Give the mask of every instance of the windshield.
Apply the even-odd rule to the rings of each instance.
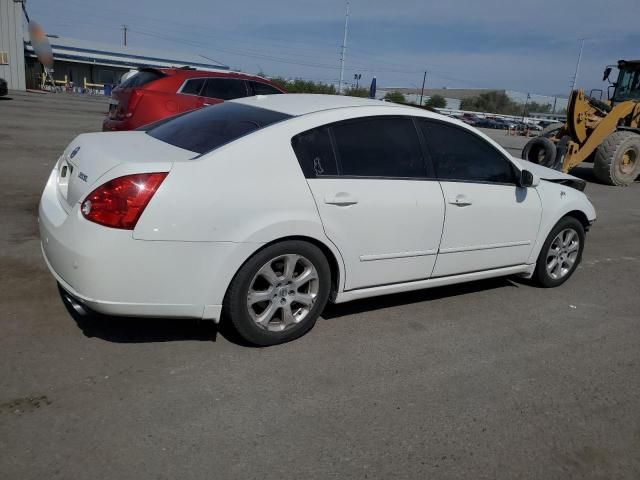
[[[147,130],[147,134],[159,140],[184,149],[203,154],[268,125],[290,118],[290,116],[282,113],[246,105],[229,102],[200,109],[171,119]]]
[[[638,70],[624,70],[620,72],[619,78],[616,90],[615,101],[621,101],[633,99],[640,99],[640,69]]]

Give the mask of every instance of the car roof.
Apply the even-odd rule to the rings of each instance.
[[[277,94],[275,95],[261,95],[232,100],[234,102],[280,112],[288,115],[295,116],[304,115],[320,111],[333,109],[366,106],[405,108],[412,111],[414,107],[405,106],[388,102],[378,100],[339,95],[305,94]]]
[[[145,70],[150,71],[159,71],[167,75],[174,76],[179,76],[185,78],[217,77],[234,78],[238,78],[248,80],[255,80],[273,84],[269,79],[255,75],[252,75],[240,72],[228,70],[201,70],[190,68],[145,68],[143,69],[138,69],[141,71]]]

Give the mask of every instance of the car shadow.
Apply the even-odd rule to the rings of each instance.
[[[101,314],[84,308],[82,309],[70,302],[65,293],[61,289],[60,294],[64,307],[86,337],[96,338],[115,343],[143,343],[181,341],[211,341],[215,343],[219,329],[218,325],[211,321],[206,321],[195,319],[159,318],[118,317]]]
[[[67,311],[87,338],[97,338],[114,343],[155,343],[181,341],[205,341],[216,342],[219,334],[228,341],[240,346],[260,348],[245,342],[224,318],[219,325],[211,321],[183,318],[155,318],[121,317],[110,316],[80,308],[69,300],[64,291],[60,289],[61,300]],[[328,304],[320,317],[326,321],[350,315],[399,306],[458,296],[506,287],[519,287],[518,283],[509,278],[497,278],[467,283],[375,297],[341,304]]]

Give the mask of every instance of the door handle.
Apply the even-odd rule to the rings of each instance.
[[[455,205],[461,207],[472,205],[473,202],[465,195],[460,194],[458,195],[450,198],[448,202],[450,204]]]
[[[325,196],[324,203],[333,205],[342,206],[347,206],[359,203],[358,202],[358,199],[350,194],[346,192],[338,192],[338,193],[330,195]]]

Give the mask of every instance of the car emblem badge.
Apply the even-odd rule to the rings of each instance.
[[[85,182],[87,182],[88,177],[85,173],[81,172],[79,172],[78,177]]]
[[[80,146],[78,146],[72,151],[69,157],[70,159],[74,158],[80,149]]]

